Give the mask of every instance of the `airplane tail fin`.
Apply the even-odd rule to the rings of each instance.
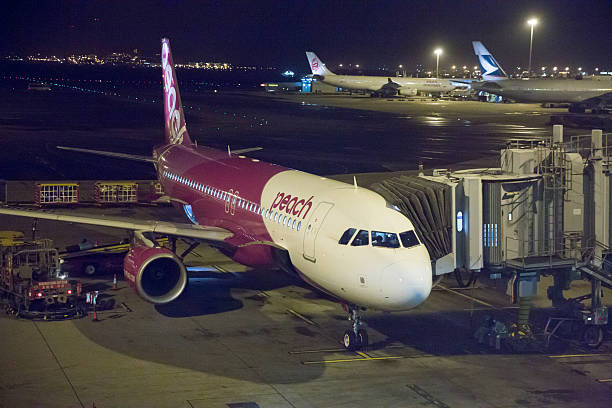
[[[312,73],[312,74],[317,75],[325,76],[326,75],[336,75],[328,69],[325,65],[317,56],[314,52],[307,51],[306,53]]]
[[[491,54],[480,41],[474,41],[472,42],[475,54],[478,58],[483,80],[488,81],[495,81],[503,79],[507,79],[507,75],[500,65]]]
[[[172,144],[177,144],[192,145],[192,142],[188,134],[181,100],[178,87],[178,83],[170,47],[169,39],[163,37],[162,42],[161,60],[162,58],[164,116],[165,122],[165,138],[167,143]]]

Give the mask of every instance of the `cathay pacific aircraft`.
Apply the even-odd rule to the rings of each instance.
[[[483,82],[471,82],[472,88],[512,99],[519,102],[556,103],[570,103],[569,112],[584,112],[586,107],[596,112],[605,111],[607,106],[612,105],[612,78],[606,77],[597,78],[557,79],[510,79],[496,60],[480,41],[473,41],[474,52],[478,58],[482,74]]]

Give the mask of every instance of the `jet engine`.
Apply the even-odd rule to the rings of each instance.
[[[418,92],[419,91],[415,88],[406,87],[402,87],[398,89],[398,94],[404,96],[416,96]]]
[[[178,297],[186,286],[188,280],[185,266],[179,258],[171,251],[164,248],[137,245],[132,247],[124,259],[124,275],[126,280],[139,296],[152,303],[161,304],[170,302]]]

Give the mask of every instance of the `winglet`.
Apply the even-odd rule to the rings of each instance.
[[[170,144],[176,144],[193,145],[187,131],[185,119],[182,104],[178,87],[178,83],[171,53],[169,39],[165,38],[162,41],[162,47],[161,56],[162,62],[164,106],[165,132],[166,142]]]

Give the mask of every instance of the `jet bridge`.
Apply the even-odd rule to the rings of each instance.
[[[501,152],[499,168],[475,169],[460,171],[436,170],[430,175],[392,177],[369,187],[379,193],[393,206],[412,220],[418,235],[429,251],[436,276],[462,270],[487,273],[492,278],[509,278],[511,295],[520,302],[535,296],[540,275],[553,275],[555,284],[547,291],[555,307],[567,303],[562,291],[568,288],[572,280],[586,278],[592,282],[591,307],[587,323],[599,326],[607,324],[607,310],[601,304],[601,285],[612,287],[612,252],[610,248],[612,233],[612,210],[610,193],[612,189],[612,135],[594,129],[591,134],[563,139],[563,127],[555,124],[550,140],[512,141]]]

